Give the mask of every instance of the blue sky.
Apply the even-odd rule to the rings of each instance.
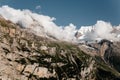
[[[55,23],[58,25],[69,25],[67,24],[72,23],[75,24],[79,29],[79,27],[85,25],[83,26],[91,25],[95,24],[97,20],[101,20],[109,22],[114,25],[119,25],[120,23],[120,0],[0,0],[0,6],[5,5],[9,5],[11,7],[18,9],[29,9],[33,11],[34,12],[40,13],[46,15],[53,17],[57,18],[56,19]],[[36,6],[41,6],[37,8],[39,9],[36,9]]]

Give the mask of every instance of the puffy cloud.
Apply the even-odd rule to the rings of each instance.
[[[71,23],[67,26],[59,26],[54,23],[54,20],[56,20],[56,18],[40,14],[34,13],[29,10],[26,9],[26,10],[15,9],[8,6],[4,6],[0,7],[0,15],[1,15],[6,19],[12,21],[14,23],[16,23],[25,28],[28,28],[37,35],[42,36],[51,36],[59,40],[67,41],[71,42],[75,42],[81,40],[90,41],[92,41],[100,39],[106,39],[115,41],[119,41],[120,39],[120,24],[119,26],[115,26],[113,27],[110,23],[102,21],[97,21],[97,23],[95,25],[91,26],[80,26],[82,27],[78,30],[77,30],[75,25]],[[77,32],[82,34],[78,37],[79,40],[77,40],[75,36],[77,31],[79,31]]]
[[[91,26],[82,26],[79,31],[82,35],[83,34],[84,35],[79,38],[82,39],[86,41],[92,41],[97,40],[106,39],[114,41],[119,41],[120,40],[119,36],[120,32],[120,26],[116,26],[118,27],[114,26],[114,27],[108,22],[101,21],[97,21],[97,23],[95,25]]]
[[[45,15],[34,13],[29,10],[25,10],[15,9],[8,6],[3,6],[1,7],[0,8],[0,15],[2,15],[5,19],[10,20],[13,22],[18,24],[25,28],[29,28],[36,33],[36,34],[41,36],[41,35],[45,34],[56,38],[60,40],[68,41],[72,42],[70,41],[75,41],[75,37],[74,35],[76,31],[76,26],[75,26],[71,23],[70,25],[61,27],[62,26],[57,26],[54,22],[55,18],[54,17],[50,17]]]

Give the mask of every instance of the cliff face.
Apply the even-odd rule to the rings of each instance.
[[[92,56],[83,50],[77,45],[70,43],[59,41],[54,41],[50,39],[43,37],[37,36],[25,29],[21,29],[18,25],[14,24],[13,23],[2,18],[0,18],[0,79],[5,80],[39,80],[43,79],[54,80],[114,80],[119,79],[120,74],[119,73],[119,68],[117,60],[119,58],[118,56],[116,60],[116,57],[118,52],[119,46],[115,46],[110,43],[111,45],[111,49],[107,47],[103,51],[103,53],[102,53],[104,57],[100,56],[101,55]],[[116,55],[114,59],[108,55],[112,55],[110,50],[113,50],[114,55]],[[114,60],[115,62],[111,61]]]

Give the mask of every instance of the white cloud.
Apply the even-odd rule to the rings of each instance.
[[[83,33],[81,34],[83,35],[78,38],[84,40],[89,40],[104,39],[119,41],[120,39],[120,25],[115,28],[115,26],[113,29],[113,27],[110,23],[102,21],[97,21],[97,23],[95,25],[91,26],[83,26],[78,30],[77,30],[75,25],[71,23],[67,26],[62,26],[64,27],[59,26],[54,23],[55,18],[53,17],[48,16],[40,14],[34,13],[29,10],[25,10],[15,9],[8,6],[4,6],[0,7],[0,15],[2,15],[5,19],[10,20],[14,23],[16,23],[20,25],[25,28],[28,28],[35,33],[37,33],[35,34],[41,36],[45,36],[47,35],[52,36],[60,40],[72,42],[76,42],[77,41],[75,35],[77,31],[81,33]],[[111,32],[115,29],[119,30],[116,32]]]
[[[15,23],[19,24],[23,27],[25,28],[29,28],[35,32],[36,32],[37,35],[46,34],[54,37],[60,40],[68,41],[72,42],[70,41],[75,41],[75,37],[74,35],[76,31],[76,26],[75,26],[71,23],[70,25],[62,27],[59,26],[54,23],[55,18],[54,17],[50,17],[45,15],[34,13],[29,10],[21,10],[12,8],[8,6],[4,6],[0,7],[0,15],[2,15],[5,19],[10,20]]]
[[[120,28],[120,25],[119,27],[115,27],[114,25],[114,27],[108,22],[101,21],[97,21],[97,23],[95,25],[91,26],[82,26],[82,28],[80,28],[79,32],[82,33],[84,33],[84,37],[82,36],[80,37],[84,40],[88,40],[89,41],[93,40],[106,39],[114,41],[119,41],[120,39],[119,37],[118,39],[119,33],[120,35],[120,30],[116,29],[119,28]]]
[[[34,8],[36,9],[41,9],[41,6],[39,5]]]

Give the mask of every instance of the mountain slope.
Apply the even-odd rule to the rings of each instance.
[[[32,33],[27,29],[23,29],[19,27],[19,25],[14,24],[10,21],[3,19],[5,18],[0,18],[0,79],[5,80],[39,80],[43,79],[54,80],[80,80],[114,80],[119,79],[120,75],[116,68],[112,67],[105,62],[103,57],[99,56],[100,55],[94,56],[92,56],[81,50],[78,46],[78,45],[66,42],[59,41],[55,41],[48,38],[38,36],[33,33]]]

